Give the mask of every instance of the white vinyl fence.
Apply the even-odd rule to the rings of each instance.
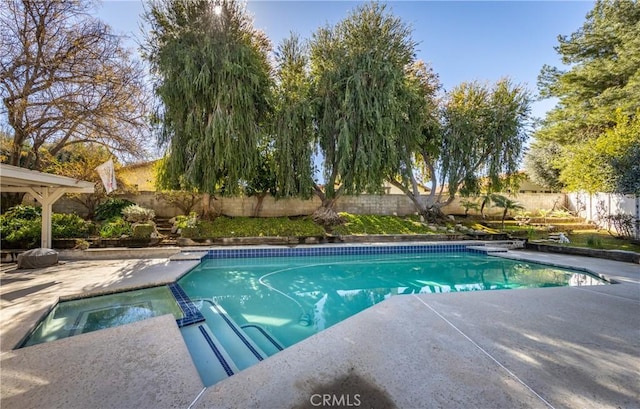
[[[586,219],[594,222],[602,228],[615,230],[614,226],[609,224],[608,217],[613,215],[622,214],[630,215],[634,217],[634,237],[640,240],[640,196],[602,193],[597,193],[591,194],[584,192],[579,192],[575,193],[569,193],[567,196],[570,208]]]

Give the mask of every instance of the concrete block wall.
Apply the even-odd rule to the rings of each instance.
[[[398,215],[402,216],[416,213],[416,209],[410,199],[403,195],[390,194],[392,195],[374,195],[342,196],[336,203],[336,211],[360,214]],[[310,215],[321,205],[321,201],[315,196],[308,200],[294,199],[276,199],[268,195],[263,201],[259,217],[276,217]],[[232,217],[245,216],[253,216],[257,202],[257,197],[223,197],[210,200],[210,206],[215,213]],[[560,193],[523,193],[511,197],[532,213],[541,209],[547,209],[567,207],[567,195]],[[120,196],[136,203],[141,206],[153,209],[158,217],[169,218],[182,214],[181,210],[168,203],[153,192],[142,192],[135,194],[126,194]],[[65,197],[54,204],[54,212],[67,213],[76,213],[86,218],[87,210],[71,199]],[[457,197],[451,204],[443,208],[444,214],[464,214],[464,208],[459,204],[464,198]],[[489,215],[499,215],[503,210],[499,208],[488,206],[484,212]],[[202,208],[202,203],[198,203],[193,211],[200,212]]]
[[[549,210],[554,209],[559,210],[563,208],[568,208],[567,195],[563,193],[522,193],[515,195],[504,195],[518,203],[524,207],[524,211],[535,212],[542,209]],[[461,203],[466,198],[456,197],[452,203],[443,208],[444,214],[464,214],[465,210]],[[490,205],[485,207],[485,215],[501,215],[504,209]],[[478,214],[480,213],[472,210],[468,214]]]

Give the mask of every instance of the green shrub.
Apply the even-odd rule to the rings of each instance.
[[[551,216],[553,217],[560,218],[567,218],[572,217],[572,215],[569,211],[564,209],[559,209],[561,210],[555,210],[551,212]]]
[[[122,210],[122,214],[127,221],[134,223],[144,223],[151,220],[155,219],[155,214],[153,210],[142,207],[134,204],[126,207]]]
[[[128,200],[119,198],[112,198],[110,197],[104,202],[100,204],[96,207],[95,214],[95,220],[103,221],[113,219],[113,218],[122,216],[122,210],[127,207],[136,204]]]
[[[79,216],[75,214],[62,214],[54,213],[52,216],[52,238],[87,238],[92,228],[92,223],[84,220]]]
[[[135,224],[132,229],[134,238],[150,238],[152,234],[155,230],[155,226],[152,224],[147,224]]]
[[[89,248],[90,247],[90,243],[86,240],[82,239],[76,239],[74,249],[83,250],[85,250]]]
[[[41,218],[31,219],[33,220],[7,217],[3,214],[0,218],[0,232],[2,239],[11,244],[30,247],[34,247],[40,241],[41,235]]]
[[[17,206],[0,216],[0,235],[7,243],[31,247],[37,245],[40,241],[42,220],[40,214],[40,209],[32,206]],[[51,225],[53,239],[64,238],[83,238],[87,237],[92,228],[92,224],[83,220],[82,218],[75,214],[65,214],[53,213]]]
[[[37,218],[41,217],[41,207],[37,207],[28,205],[17,205],[7,210],[4,214],[5,217],[16,219],[33,220]]]
[[[99,231],[100,237],[105,238],[120,238],[123,236],[132,236],[132,229],[130,224],[121,217],[115,217],[103,223]]]
[[[174,225],[176,228],[183,229],[189,227],[196,227],[198,222],[198,218],[196,212],[191,212],[188,216],[184,215],[179,215],[175,217]]]

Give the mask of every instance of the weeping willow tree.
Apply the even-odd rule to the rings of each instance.
[[[514,178],[505,177],[515,173],[518,169],[528,135],[531,98],[526,88],[513,84],[507,79],[502,79],[491,86],[477,82],[463,83],[457,86],[446,95],[441,103],[437,127],[431,120],[424,123],[422,134],[416,134],[418,141],[408,137],[400,140],[407,144],[405,150],[415,154],[413,164],[405,163],[392,183],[401,188],[411,199],[419,212],[433,220],[442,215],[440,209],[453,201],[457,193],[463,196],[478,195],[483,187],[490,186],[493,192],[503,190]],[[423,199],[419,190],[415,188],[417,182],[430,183],[429,193]]]
[[[334,26],[321,27],[312,37],[310,62],[311,68],[314,122],[314,129],[317,143],[324,158],[324,188],[316,184],[314,191],[322,201],[322,206],[316,213],[316,219],[327,221],[335,220],[334,203],[341,194],[380,193],[386,176],[398,161],[397,138],[404,128],[405,103],[404,67],[413,62],[415,49],[410,28],[399,19],[387,12],[385,5],[374,3],[359,6],[345,19]]]
[[[400,159],[395,167],[388,176],[388,181],[409,197],[420,212],[425,213],[426,209],[421,198],[421,191],[426,189],[426,182],[434,179],[436,162],[439,156],[442,140],[442,131],[439,121],[439,110],[437,93],[440,88],[439,78],[430,66],[419,60],[407,66],[405,75],[406,99],[404,127],[398,136],[398,148],[400,152]]]
[[[194,189],[210,194],[218,193],[234,194],[239,192],[242,184],[251,179],[258,163],[258,143],[264,135],[264,124],[269,112],[268,100],[271,87],[270,68],[268,61],[269,42],[263,34],[255,30],[243,4],[233,0],[213,3],[207,0],[159,0],[151,2],[145,17],[150,27],[144,51],[156,78],[155,91],[160,103],[156,117],[160,145],[166,148],[166,156],[159,173],[159,182],[164,188],[173,189],[181,188]]]
[[[457,193],[467,196],[480,194],[483,179],[492,187],[493,191],[502,191],[511,180],[504,177],[514,174],[518,169],[524,150],[524,145],[529,135],[531,98],[528,90],[522,86],[513,84],[507,79],[501,79],[491,86],[475,82],[462,84],[453,89],[447,98],[443,110],[443,137],[438,171],[444,186],[448,187],[443,206],[451,202]],[[442,187],[436,204],[442,203]]]
[[[276,191],[278,196],[296,196],[307,198],[311,195],[314,184],[312,159],[313,147],[312,110],[309,102],[310,96],[310,80],[308,72],[308,61],[307,48],[296,34],[292,34],[282,41],[275,53],[276,71],[276,87],[274,98],[275,104],[272,125],[273,143],[274,147],[273,158],[275,171]]]

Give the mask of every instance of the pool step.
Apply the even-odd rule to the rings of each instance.
[[[240,370],[245,369],[255,364],[269,356],[231,319],[221,306],[210,300],[205,299],[195,301],[206,320],[206,323],[228,353],[233,361]]]
[[[261,361],[267,357],[283,349],[279,342],[262,328],[254,324],[248,324],[241,328],[226,312],[223,308],[211,300],[201,299],[190,301],[200,314],[205,318],[204,322],[181,327],[182,334],[204,385],[208,387],[228,377]]]
[[[220,342],[204,324],[196,324],[183,327],[180,330],[203,383],[206,386],[210,386],[238,372],[238,368]]]
[[[268,356],[271,356],[278,352],[283,350],[284,348],[278,340],[270,334],[263,328],[259,325],[255,324],[246,324],[241,326],[242,329]]]

